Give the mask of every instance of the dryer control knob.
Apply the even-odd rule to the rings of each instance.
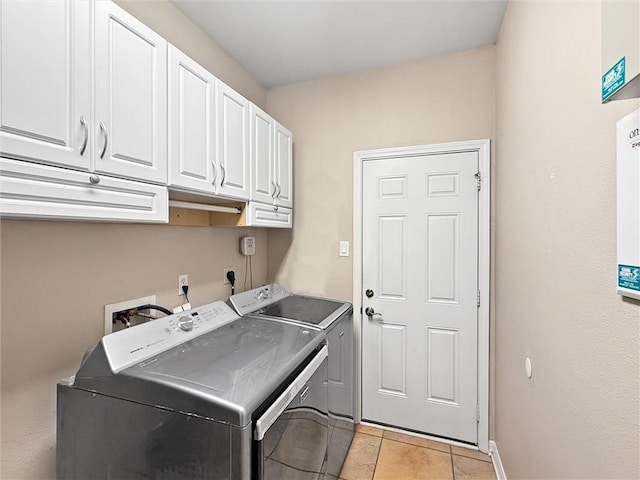
[[[185,331],[189,331],[192,330],[194,322],[192,318],[185,316],[183,316],[178,319],[178,326],[181,330]]]

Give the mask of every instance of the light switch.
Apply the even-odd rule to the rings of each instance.
[[[349,250],[349,241],[340,241],[339,254],[339,256],[343,257],[347,257],[350,255]]]

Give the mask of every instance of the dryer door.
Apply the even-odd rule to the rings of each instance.
[[[254,464],[256,468],[254,478],[265,479],[297,478],[310,472],[324,475],[327,466],[328,430],[327,358],[327,348],[325,345],[308,365],[273,403],[255,423],[254,430]]]

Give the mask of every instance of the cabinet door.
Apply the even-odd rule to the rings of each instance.
[[[121,179],[63,168],[5,159],[0,159],[0,180],[2,187],[0,194],[0,215],[8,217],[87,220],[98,221],[138,222],[164,223],[168,222],[168,200],[166,187]]]
[[[274,139],[274,121],[271,117],[256,106],[251,104],[250,112],[251,130],[250,140],[251,144],[251,200],[271,203],[276,192],[275,180],[274,149],[273,141]]]
[[[96,11],[95,30],[95,126],[97,130],[95,166],[96,171],[158,183],[167,183],[167,44],[164,39],[115,4],[109,1],[96,1],[95,6]]]
[[[214,191],[213,178],[215,155],[215,93],[216,79],[206,70],[186,55],[169,44],[169,80],[168,84],[169,94],[168,119],[169,131],[169,185],[180,188],[210,193]]]
[[[218,137],[217,144],[218,178],[217,182],[219,186],[217,192],[222,195],[240,199],[249,199],[249,101],[222,82],[218,81],[218,97],[217,101],[218,115],[217,129]]]
[[[277,204],[289,208],[293,208],[293,191],[292,160],[292,133],[283,126],[276,122],[275,129],[275,151],[276,173],[276,182],[278,189],[276,193]]]
[[[68,0],[51,1],[0,1],[0,155],[14,158],[86,169],[90,168],[91,49],[91,3]]]

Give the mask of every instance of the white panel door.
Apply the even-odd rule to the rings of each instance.
[[[373,309],[375,313],[363,316],[362,360],[363,364],[362,419],[472,443],[478,442],[476,413],[477,395],[478,192],[475,174],[478,170],[478,152],[464,152],[366,161],[363,165],[363,291],[372,290],[362,298],[362,307]]]
[[[218,132],[217,145],[218,153],[217,157],[219,174],[218,187],[218,194],[240,199],[249,199],[249,101],[222,82],[218,81],[217,89],[218,93],[217,104],[218,111],[217,134]]]
[[[251,133],[250,137],[251,145],[251,188],[250,199],[266,203],[273,202],[274,197],[277,192],[277,188],[275,183],[274,142],[274,130],[275,124],[273,118],[252,103],[250,110]]]
[[[168,116],[169,134],[169,185],[176,187],[208,193],[214,192],[215,144],[215,98],[216,78],[205,69],[175,47],[169,44],[169,80],[168,84],[169,96]]]
[[[282,125],[276,122],[275,141],[275,163],[276,185],[278,189],[276,193],[277,204],[289,208],[293,208],[293,199],[292,144],[292,133]]]
[[[91,4],[87,2],[57,0],[59,1],[1,1],[0,7],[0,155],[10,157],[83,169],[90,169],[91,141],[90,137],[91,93]]]
[[[96,9],[95,32],[95,127],[97,129],[95,171],[158,183],[167,183],[167,42],[157,34],[111,1],[98,1],[94,3]]]

